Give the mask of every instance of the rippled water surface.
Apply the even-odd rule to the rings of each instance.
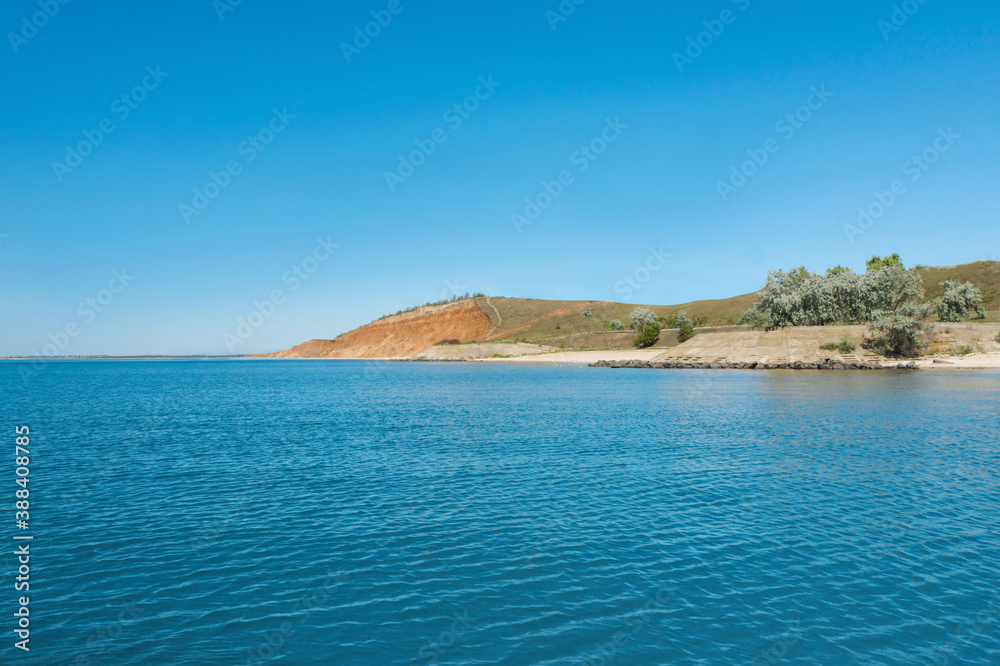
[[[0,471],[12,497],[14,425],[32,427],[31,653],[14,650],[13,546],[2,555],[2,663],[50,664],[1000,664],[999,374],[634,371],[569,367],[238,361],[52,362],[23,379],[24,364],[0,363],[0,422],[11,451]]]

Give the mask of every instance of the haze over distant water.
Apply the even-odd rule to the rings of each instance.
[[[1000,374],[617,372],[580,368],[291,361],[189,361],[53,361],[25,384],[14,362],[0,363],[0,421],[32,426],[32,517],[35,527],[32,608],[41,609],[27,664],[227,664],[751,664],[996,664],[1000,658],[1000,508],[996,492],[1000,463],[996,442]],[[14,558],[0,555],[3,577],[13,577]],[[10,640],[0,647],[0,661],[10,662]]]

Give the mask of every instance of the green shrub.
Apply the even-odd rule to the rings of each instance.
[[[643,327],[655,324],[659,327],[659,318],[649,309],[640,307],[636,307],[630,315],[630,326],[633,330],[640,331]]]
[[[967,346],[961,346],[953,350],[949,351],[949,354],[953,356],[962,356],[974,354],[980,352],[978,348],[966,345]]]
[[[682,311],[677,313],[664,318],[664,317],[658,318],[663,328],[668,329],[677,329],[686,324],[687,323],[691,323],[691,321],[684,311]]]
[[[616,331],[622,331],[626,329],[619,319],[614,319],[609,321],[609,326],[611,330]]]
[[[583,317],[587,318],[592,317],[592,311],[591,306],[588,305],[580,314],[582,318]]]
[[[889,268],[897,266],[904,268],[899,253],[894,253],[893,255],[885,257],[880,257],[877,255],[873,255],[872,259],[866,262],[866,269],[870,272],[877,272],[884,268]]]
[[[987,312],[984,306],[978,305],[976,308],[977,319],[987,319]]]
[[[905,313],[891,312],[877,313],[868,326],[871,331],[878,334],[870,342],[871,348],[883,356],[895,356],[912,357],[916,356],[921,346],[919,339],[924,330],[924,324],[916,318]]]
[[[654,322],[645,324],[638,328],[636,328],[637,334],[633,341],[633,345],[638,348],[644,348],[649,347],[657,342],[661,331],[661,327],[659,322]]]
[[[839,343],[831,343],[825,344],[820,347],[821,350],[830,351],[836,351],[842,354],[850,354],[855,352],[857,348],[855,344],[854,344],[849,341],[845,340]]]
[[[945,293],[934,302],[934,308],[941,321],[960,322],[969,319],[973,311],[978,312],[983,298],[982,292],[969,282],[961,284],[951,281],[946,281],[939,284],[945,288]]]
[[[752,308],[743,312],[737,321],[738,325],[749,326],[752,328],[764,328],[768,326],[769,322],[765,314],[756,308]]]
[[[694,324],[689,322],[678,327],[679,330],[678,335],[678,342],[683,343],[696,336]]]
[[[694,320],[687,316],[686,311],[681,311],[663,320],[667,328],[674,329],[678,329],[678,342],[683,343],[695,336],[695,328],[698,324],[699,320],[704,321],[704,317],[699,317]]]

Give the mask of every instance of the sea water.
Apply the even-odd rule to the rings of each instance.
[[[7,444],[0,475],[8,501],[0,519],[7,544],[0,555],[1,663],[81,664],[995,664],[1000,663],[1000,533],[999,375],[995,373],[616,370],[570,366],[221,360],[217,361],[69,361],[40,364],[0,363],[0,429]],[[30,426],[30,592],[15,592],[15,437],[15,426]],[[30,653],[15,648],[18,598],[30,594]]]

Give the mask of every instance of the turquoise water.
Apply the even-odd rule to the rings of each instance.
[[[31,654],[14,649],[15,562],[2,555],[3,664],[978,664],[1000,664],[1000,453],[998,447],[999,374],[622,371],[586,368],[286,361],[53,361],[23,380],[17,363],[0,363],[0,423],[13,453],[14,425],[32,427]],[[14,455],[0,470],[13,496]]]

